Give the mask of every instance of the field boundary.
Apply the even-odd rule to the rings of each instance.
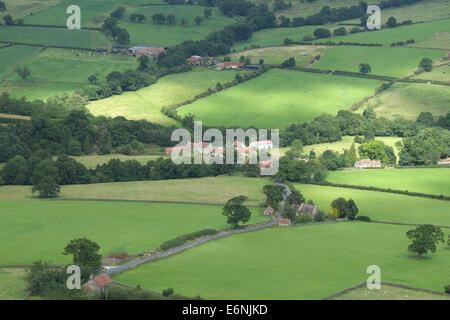
[[[384,285],[394,287],[411,290],[429,293],[435,294],[450,298],[450,295],[442,292],[427,289],[421,288],[412,287],[400,284],[398,284],[387,282],[380,282],[381,285]],[[321,299],[322,300],[329,300],[339,296],[341,296],[356,289],[363,287],[366,283],[367,282],[363,282],[357,285],[343,290],[331,295]]]
[[[78,47],[62,46],[48,45],[36,44],[24,43],[12,41],[0,41],[0,43],[8,44],[12,46],[14,45],[25,46],[29,46],[45,48],[51,48],[64,49],[81,50],[88,51],[97,52],[97,49],[89,48]]]
[[[393,225],[412,226],[416,226],[425,225],[423,224],[417,224],[409,223],[393,222],[385,221],[371,220],[369,223],[390,224]],[[450,226],[446,226],[438,225],[436,227],[448,229],[450,229]]]

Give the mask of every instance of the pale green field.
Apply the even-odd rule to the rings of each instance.
[[[267,47],[267,48],[252,49],[230,54],[232,61],[239,61],[240,56],[250,57],[253,64],[258,64],[260,58],[264,59],[264,64],[272,64],[279,65],[290,57],[294,57],[296,61],[296,66],[304,66],[309,65],[316,55],[322,54],[326,51],[326,47],[322,46],[299,46],[295,45],[293,46]]]
[[[372,220],[403,223],[418,224],[431,224],[445,226],[450,226],[450,202],[446,201],[388,193],[353,189],[311,185],[302,185],[296,184],[297,189],[301,191],[306,199],[311,200],[323,211],[327,213],[332,201],[337,198],[342,197],[346,199],[352,198],[356,203],[359,209],[358,215],[369,216]],[[359,180],[354,180],[351,184],[359,184]]]
[[[409,39],[413,39],[417,42],[411,46],[421,47],[420,41],[431,39],[439,33],[449,32],[450,24],[450,19],[446,19],[446,20],[403,26],[390,29],[385,29],[367,32],[362,32],[354,34],[350,34],[343,36],[330,37],[329,40],[336,42],[344,41],[345,42],[374,43],[389,45],[394,42],[402,41],[405,42]],[[442,43],[437,43],[435,47],[436,48],[448,49],[449,44],[442,41]],[[322,38],[319,42],[323,40]]]
[[[360,288],[353,290],[342,295],[334,298],[331,300],[450,300],[450,295],[446,296],[432,293],[415,290],[396,287],[384,284],[382,284],[380,290],[371,290],[364,286]]]
[[[426,57],[430,58],[434,61],[441,59],[446,56],[446,52],[442,50],[438,50],[397,47],[373,47],[351,46],[340,46],[330,48],[326,51],[324,57],[312,67],[325,70],[338,70],[354,72],[359,72],[359,64],[364,63],[368,63],[371,67],[371,74],[396,77],[401,77],[409,75],[416,70],[422,58]]]
[[[450,100],[450,86],[426,84],[406,83],[395,83],[391,88],[372,98],[359,108],[357,112],[362,113],[366,107],[371,106],[374,108],[378,116],[382,116],[388,118],[397,118],[401,117],[412,120],[415,120],[422,110],[432,112],[434,116],[438,116],[446,114],[450,108],[449,102]]]
[[[259,205],[263,203],[265,199],[264,195],[261,190],[264,185],[272,183],[269,179],[263,178],[247,178],[239,176],[217,176],[219,177],[149,181],[104,183],[100,184],[74,185],[61,186],[61,198],[108,199],[145,200],[170,201],[193,202],[220,204],[224,203],[231,198],[240,195],[244,195],[248,197],[247,204],[255,205]],[[31,191],[31,186],[0,186],[0,200],[26,200],[33,199]]]
[[[87,107],[93,115],[103,115],[112,117],[121,116],[134,120],[145,119],[157,123],[169,125],[178,123],[176,121],[168,117],[161,112],[162,107],[180,103],[192,98],[210,88],[214,88],[218,82],[224,83],[232,81],[238,71],[223,71],[219,72],[208,69],[194,69],[193,71],[177,74],[169,75],[159,79],[157,83],[145,88],[100,100],[89,103]]]
[[[0,265],[30,264],[38,260],[46,261],[52,264],[60,264],[69,263],[73,257],[62,255],[64,248],[72,239],[86,237],[98,243],[101,248],[100,253],[104,256],[120,253],[137,254],[158,248],[162,242],[184,234],[206,229],[220,229],[227,228],[226,219],[222,214],[222,206],[183,205],[179,204],[109,202],[93,201],[11,201],[6,200],[0,202],[1,207],[0,216],[1,221],[0,228]],[[262,215],[262,208],[251,208],[252,217],[249,223],[263,221],[267,218]]]
[[[21,300],[25,297],[27,293],[26,288],[26,283],[24,277],[27,269],[19,269],[21,268],[14,269],[9,269],[0,269],[0,300]]]
[[[450,82],[450,65],[441,65],[436,67],[435,67],[429,72],[424,72],[420,74],[413,77],[413,78],[429,80],[444,81]]]
[[[261,76],[188,105],[178,109],[180,115],[191,113],[208,125],[213,126],[238,126],[242,128],[253,126],[260,128],[277,128],[282,129],[292,124],[308,121],[324,113],[335,114],[338,110],[349,109],[352,104],[365,96],[372,94],[380,82],[376,80],[318,74],[295,71],[272,69]]]
[[[450,169],[446,168],[433,168],[429,169],[402,169],[380,170],[342,170],[329,172],[327,180],[334,183],[358,185],[365,186],[371,186],[390,189],[431,194],[438,195],[450,195]]]
[[[345,222],[333,224],[302,227],[276,227],[220,239],[188,250],[172,257],[145,264],[116,276],[114,280],[131,285],[160,291],[170,286],[177,292],[190,296],[200,295],[203,299],[320,299],[367,280],[366,267],[375,264],[381,268],[382,281],[391,282],[439,291],[443,291],[443,285],[448,279],[448,266],[450,262],[450,255],[442,243],[436,252],[423,259],[414,259],[407,249],[409,241],[405,234],[411,227],[354,222]]]
[[[106,77],[110,72],[115,71],[136,70],[137,64],[135,57],[113,55],[101,55],[84,51],[78,51],[63,49],[55,49],[49,48],[19,64],[23,65],[27,65],[31,72],[30,76],[26,81],[22,81],[16,73],[9,75],[1,85],[0,90],[9,92],[14,97],[18,98],[25,96],[28,100],[41,99],[45,99],[51,96],[66,93],[70,93],[87,85],[89,76],[93,75],[97,76],[99,82],[105,81]],[[40,48],[20,46],[22,52],[32,52]]]

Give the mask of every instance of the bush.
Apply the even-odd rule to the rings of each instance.
[[[366,216],[358,216],[354,219],[358,221],[370,222],[372,221],[370,217]]]
[[[162,293],[163,296],[168,297],[174,294],[174,289],[172,288],[167,288],[169,289],[164,289]]]
[[[331,36],[331,34],[330,30],[323,28],[317,28],[314,32],[314,36],[318,39],[323,38],[327,38]]]
[[[450,294],[450,285],[446,285],[444,288],[446,294]]]
[[[175,238],[166,241],[161,244],[160,249],[164,251],[169,249],[172,248],[182,245],[188,241],[204,236],[213,235],[218,233],[218,231],[213,229],[205,229],[193,233],[185,234]]]
[[[294,223],[299,224],[301,224],[310,223],[314,221],[312,217],[308,214],[299,214],[298,216],[294,218]]]

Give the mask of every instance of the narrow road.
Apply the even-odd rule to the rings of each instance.
[[[232,230],[224,232],[214,235],[205,237],[188,243],[181,246],[170,249],[138,260],[131,261],[122,265],[112,268],[105,272],[106,274],[111,275],[119,273],[136,267],[142,264],[147,263],[179,253],[191,248],[198,246],[207,242],[230,236],[236,234],[260,230],[265,228],[272,227],[277,225],[277,221],[285,207],[286,199],[291,192],[288,186],[280,183],[276,183],[276,184],[284,187],[285,189],[284,199],[276,219],[265,224],[255,225],[236,230]]]

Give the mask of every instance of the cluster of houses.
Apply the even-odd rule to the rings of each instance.
[[[161,47],[145,45],[139,45],[137,46],[132,47],[120,46],[113,46],[109,52],[108,50],[109,53],[127,55],[139,57],[144,55],[150,57],[148,58],[156,59],[159,55],[167,50],[167,48],[165,47]]]
[[[216,66],[216,71],[227,70],[232,70],[251,69],[258,70],[262,67],[259,65],[252,65],[241,62],[235,62],[227,61],[221,62],[217,60],[213,57],[205,57],[194,55],[186,59],[186,62],[194,66]]]
[[[311,216],[311,218],[314,218],[317,214],[319,212],[319,208],[317,206],[303,203],[299,205],[297,204],[292,204],[292,208],[296,208],[296,216],[307,214]],[[288,226],[292,223],[290,219],[284,218],[278,218],[277,222],[279,226]],[[272,216],[276,214],[277,212],[269,205],[264,209],[263,214],[267,216]]]
[[[450,157],[446,157],[448,158],[438,160],[437,163],[439,165],[450,165]]]

